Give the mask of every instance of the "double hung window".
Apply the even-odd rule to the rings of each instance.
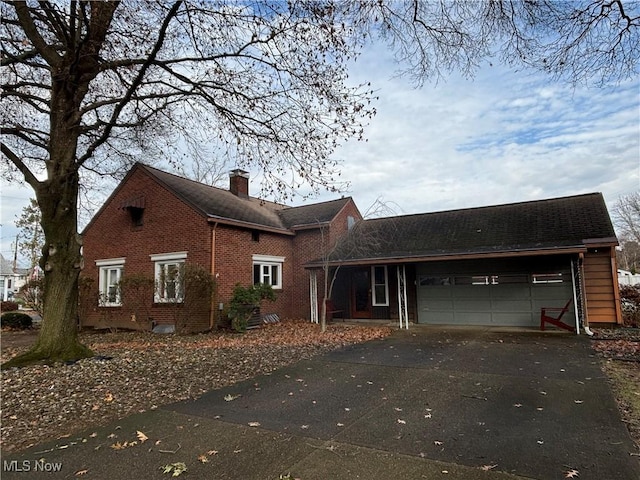
[[[274,289],[282,289],[282,271],[285,258],[283,257],[260,255],[253,255],[253,280],[254,284],[262,283],[270,285]]]
[[[178,303],[183,301],[183,294],[184,264],[187,256],[187,252],[174,252],[172,253],[153,255],[150,256],[155,265],[155,297],[154,299],[156,303],[167,303],[171,302]]]
[[[122,306],[120,283],[122,276],[125,262],[125,258],[115,258],[113,259],[96,260],[96,265],[99,269],[99,306]]]

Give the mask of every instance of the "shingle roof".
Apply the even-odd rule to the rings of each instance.
[[[351,199],[348,197],[331,201],[283,209],[277,212],[286,226],[290,228],[305,226],[319,225],[331,221]]]
[[[207,185],[144,165],[137,164],[177,196],[202,214],[208,217],[230,220],[253,225],[257,228],[262,227],[285,231],[297,226],[320,224],[332,220],[349,200],[348,198],[296,207],[290,207],[252,197],[243,197],[237,196],[227,190]]]
[[[360,238],[356,249],[353,242],[348,242],[335,252],[334,260],[355,260],[412,257],[435,257],[453,255],[483,254],[584,247],[585,241],[599,239],[604,242],[616,243],[615,234],[602,195],[597,193],[583,195],[502,205],[366,220],[360,222],[354,232]]]

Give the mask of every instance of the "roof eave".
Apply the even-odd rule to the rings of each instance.
[[[221,224],[243,228],[248,228],[248,229],[264,231],[284,235],[290,236],[294,236],[296,234],[289,230],[250,222],[246,222],[208,214],[207,219],[208,223],[214,223]]]
[[[558,255],[562,254],[583,253],[587,251],[586,245],[573,245],[575,246],[555,247],[551,247],[539,249],[517,249],[505,251],[482,252],[448,253],[429,255],[411,255],[399,256],[377,257],[349,260],[341,260],[325,262],[322,261],[310,262],[305,265],[305,268],[315,268],[322,267],[327,264],[330,266],[347,266],[402,263],[434,262],[438,261],[489,258],[502,258],[526,256]]]

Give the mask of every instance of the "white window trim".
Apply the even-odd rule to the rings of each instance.
[[[285,258],[281,256],[277,256],[254,254],[252,257],[252,269],[255,268],[255,265],[260,265],[260,267],[267,266],[278,266],[278,277],[274,283],[272,278],[272,285],[271,285],[274,290],[281,290],[282,288],[283,270]],[[262,277],[262,273],[261,271],[260,277]]]
[[[125,263],[125,257],[119,257],[117,258],[96,260],[95,263],[99,270],[99,279],[98,286],[100,297],[99,306],[109,307],[122,306],[122,304],[120,292],[116,293],[116,302],[111,302],[103,299],[108,299],[108,285],[105,284],[106,276],[106,272],[113,269],[119,270],[118,281],[121,281]]]
[[[182,264],[185,263],[188,251],[182,251],[178,252],[175,252],[159,254],[151,254],[150,258],[154,263],[154,281],[156,285],[154,296],[154,303],[173,303],[175,302],[180,303],[183,301],[182,292],[178,292],[177,297],[173,299],[160,296],[159,289],[159,285],[161,266],[168,263]]]
[[[389,306],[389,290],[388,273],[388,269],[386,265],[375,265],[371,267],[371,293],[372,306]],[[375,268],[384,268],[385,302],[378,302],[376,296],[376,285],[382,285],[375,283]]]
[[[151,254],[150,257],[151,261],[156,262],[168,261],[173,260],[186,260],[188,251],[181,251],[177,252],[158,254]]]
[[[106,259],[96,260],[95,262],[96,266],[100,267],[107,266],[115,266],[124,265],[127,258],[123,257],[117,257],[119,258]]]

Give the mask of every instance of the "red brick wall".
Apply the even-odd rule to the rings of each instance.
[[[306,263],[321,258],[324,252],[329,252],[334,246],[336,241],[348,231],[348,217],[352,217],[359,221],[362,217],[355,204],[351,199],[334,219],[328,227],[306,230],[298,231],[294,240],[294,288],[292,298],[292,315],[297,318],[310,319],[310,295],[309,290],[310,272],[303,267]],[[318,298],[322,298],[324,294],[324,278],[322,270],[317,270]]]
[[[141,168],[133,171],[96,216],[84,233],[85,266],[81,276],[93,280],[92,289],[84,294],[81,309],[81,325],[87,326],[150,329],[150,322],[145,318],[138,318],[132,323],[129,309],[122,307],[99,307],[97,301],[99,267],[95,264],[96,260],[125,257],[124,276],[140,273],[153,279],[155,266],[149,255],[186,251],[188,263],[199,265],[214,275],[217,287],[212,303],[214,310],[189,316],[186,330],[205,330],[221,320],[219,307],[222,303],[225,311],[236,283],[246,286],[253,283],[253,255],[266,255],[284,257],[282,289],[276,289],[277,301],[262,304],[262,313],[276,313],[282,318],[309,318],[309,272],[304,269],[304,264],[320,257],[324,247],[320,229],[302,230],[294,236],[260,231],[257,236],[252,230],[221,224],[209,224],[206,219],[165,189]],[[144,316],[148,316],[157,324],[174,324],[181,307],[154,302],[150,297]],[[347,217],[362,218],[355,205],[351,200],[328,227],[330,245],[347,230]],[[128,210],[121,208],[129,200],[144,195],[144,214],[142,227],[134,227]],[[212,241],[215,254],[211,259]]]
[[[81,325],[86,326],[149,329],[151,324],[145,318],[132,322],[129,314],[122,307],[97,307],[97,296],[99,268],[95,265],[96,260],[124,257],[125,261],[123,276],[139,273],[154,277],[154,264],[148,255],[183,251],[187,252],[187,262],[210,270],[211,228],[204,218],[165,189],[142,169],[136,169],[106,203],[83,233],[84,268],[81,276],[93,280],[91,291],[82,301],[87,307],[82,309]],[[173,324],[176,317],[175,305],[157,304],[150,298],[147,310],[152,320],[159,324]],[[142,227],[134,227],[129,212],[121,207],[124,202],[143,194],[145,202]],[[186,330],[206,330],[209,325],[209,312],[190,317]]]
[[[274,289],[277,296],[277,301],[263,303],[261,313],[276,313],[282,318],[288,318],[291,314],[291,294],[293,287],[292,236],[263,232],[259,232],[257,240],[254,240],[253,232],[250,230],[219,224],[215,227],[215,249],[214,272],[218,287],[216,306],[220,303],[224,304],[225,309],[232,295],[235,286],[238,282],[243,286],[250,286],[253,282],[253,255],[271,255],[285,258],[282,273],[282,289]]]

